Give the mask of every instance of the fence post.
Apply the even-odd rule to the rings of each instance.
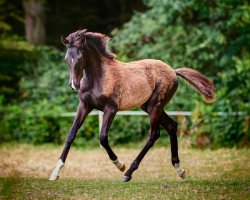
[[[103,112],[99,111],[98,110],[98,115],[99,123],[98,121],[99,125],[98,123],[99,127],[99,132],[100,134],[103,120]]]

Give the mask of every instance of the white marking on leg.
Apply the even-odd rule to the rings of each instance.
[[[183,179],[187,176],[186,175],[185,170],[178,164],[180,163],[176,163],[174,166],[175,169],[178,175]]]
[[[118,159],[116,159],[116,160],[111,162],[120,170],[124,167],[125,164],[121,162],[120,163]]]
[[[59,177],[60,171],[64,165],[64,164],[61,159],[60,159],[57,164],[52,173],[49,179],[49,180],[54,181],[58,179]]]
[[[73,65],[74,60],[75,59],[71,59]]]
[[[71,84],[71,85],[74,90],[76,90],[76,88],[73,82],[73,78]]]

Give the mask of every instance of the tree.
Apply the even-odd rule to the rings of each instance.
[[[44,44],[45,40],[45,11],[44,2],[40,0],[25,0],[23,1],[23,5],[25,12],[25,32],[26,38],[31,44],[38,45]]]

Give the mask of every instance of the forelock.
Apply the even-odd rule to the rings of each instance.
[[[83,41],[84,34],[87,30],[85,29],[83,30],[79,30],[75,32],[70,34],[67,38],[69,42],[69,47],[81,47],[83,44],[82,45]]]

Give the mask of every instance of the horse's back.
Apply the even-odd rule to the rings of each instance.
[[[137,76],[137,74],[144,74],[145,77],[147,77],[148,82],[151,86],[153,90],[157,85],[160,85],[165,88],[171,87],[173,83],[177,82],[177,76],[173,68],[172,68],[161,60],[149,59],[143,59],[145,60],[141,60],[128,63],[127,64],[126,68],[130,69],[127,71],[134,71],[135,76]]]
[[[167,77],[171,79],[172,78],[176,78],[176,74],[174,70],[168,65],[162,61],[161,60],[151,59],[142,59],[144,60],[140,60],[127,63],[126,64],[125,66],[129,68],[136,68],[140,70],[141,69],[147,70],[149,72],[147,73],[152,73],[153,75],[157,75],[161,77],[162,76]]]

